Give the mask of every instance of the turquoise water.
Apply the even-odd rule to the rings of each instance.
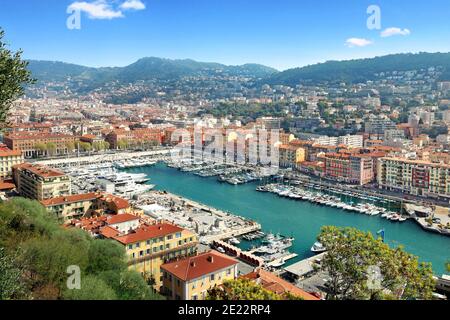
[[[156,184],[158,190],[164,190],[216,208],[250,218],[261,223],[264,232],[280,233],[287,236],[295,236],[295,241],[291,251],[300,255],[296,258],[288,262],[291,263],[311,256],[310,249],[316,238],[322,226],[327,225],[356,227],[358,229],[375,233],[384,228],[386,241],[392,246],[402,245],[409,252],[419,256],[421,261],[432,263],[434,272],[439,275],[444,273],[446,261],[450,260],[450,238],[436,234],[423,231],[415,222],[394,223],[378,217],[373,217],[332,208],[320,206],[305,202],[286,199],[273,194],[256,192],[256,184],[233,186],[226,183],[219,183],[216,178],[202,178],[192,174],[181,172],[175,169],[169,168],[162,163],[155,166],[130,169],[127,172],[140,173],[146,173],[152,179],[149,183]]]

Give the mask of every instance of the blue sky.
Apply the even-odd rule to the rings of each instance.
[[[91,66],[123,66],[131,63],[142,57],[151,56],[171,58],[190,58],[201,61],[212,61],[228,64],[259,63],[283,69],[335,59],[339,60],[366,57],[403,52],[450,52],[450,1],[444,0],[253,0],[1,0],[0,25],[6,32],[6,38],[13,49],[23,48],[25,58],[62,61]],[[366,12],[368,5],[377,4],[381,10],[381,30],[368,30],[366,22],[369,16]],[[68,6],[81,10],[81,30],[69,30],[66,26]],[[382,31],[391,36],[381,37]]]

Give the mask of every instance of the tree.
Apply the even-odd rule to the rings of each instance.
[[[433,273],[430,264],[419,263],[417,257],[407,253],[400,247],[392,249],[380,239],[375,239],[371,233],[367,233],[351,228],[323,227],[318,239],[328,250],[321,263],[323,270],[327,272],[330,278],[328,299],[338,300],[345,299],[356,300],[369,299],[373,300],[384,299],[431,299],[434,287]]]
[[[47,151],[47,145],[44,143],[36,143],[35,148],[38,151],[42,154]]]
[[[91,151],[92,149],[92,145],[90,143],[86,142],[80,142],[79,144],[79,148],[83,151],[88,152],[86,151]]]
[[[57,145],[54,143],[50,142],[46,144],[46,149],[51,156],[55,155],[57,151]]]
[[[151,293],[150,288],[147,284],[142,276],[138,273],[134,271],[126,271],[122,274],[120,284],[118,290],[118,295],[121,300],[145,300],[149,299]]]
[[[8,115],[13,102],[24,93],[23,85],[30,84],[34,82],[29,71],[27,70],[28,62],[22,60],[22,51],[20,50],[14,53],[8,49],[6,44],[3,41],[4,31],[0,29],[0,129],[3,129],[6,125]]]
[[[76,147],[74,142],[67,142],[65,145],[67,149],[67,152],[70,153],[75,152],[73,151],[77,148]]]
[[[13,257],[7,255],[4,248],[0,248],[0,300],[8,300],[16,298],[21,298],[24,294],[24,287],[21,281],[21,276],[22,270],[17,267],[15,260]]]
[[[229,280],[225,281],[221,287],[215,287],[209,290],[207,296],[207,300],[281,300],[281,296],[263,288],[263,287],[248,279],[238,279],[236,280]]]
[[[119,244],[115,241],[109,240],[98,240],[93,242],[89,248],[88,254],[89,258],[89,265],[87,269],[88,273],[97,274],[102,272],[111,270],[119,273],[126,268],[126,264],[125,251],[124,247]]]
[[[71,300],[116,300],[117,296],[114,290],[107,284],[103,280],[95,276],[89,275],[82,278],[81,283],[81,289],[71,289],[73,290],[66,289],[63,295],[64,299]]]

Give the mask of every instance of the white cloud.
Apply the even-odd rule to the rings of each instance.
[[[124,17],[122,11],[114,9],[107,1],[103,0],[98,0],[93,2],[87,2],[83,1],[81,2],[77,1],[68,6],[68,10],[74,10],[81,11],[87,13],[89,18],[94,19],[111,19],[120,18]]]
[[[390,27],[392,28],[388,28],[381,32],[381,37],[389,37],[398,35],[405,36],[410,35],[411,33],[409,29],[403,29],[395,27]]]
[[[346,45],[351,48],[354,47],[364,47],[369,45],[373,43],[372,41],[362,38],[350,38],[346,40]]]
[[[146,5],[140,0],[125,0],[120,6],[121,9],[126,10],[142,10],[146,9]]]

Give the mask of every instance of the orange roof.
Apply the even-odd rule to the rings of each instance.
[[[15,188],[16,187],[14,183],[7,182],[1,181],[0,182],[0,190],[11,190]]]
[[[54,177],[58,177],[65,176],[65,174],[61,171],[48,167],[37,164],[33,164],[25,162],[25,163],[20,164],[12,167],[15,169],[20,169],[27,170],[35,174],[45,178]]]
[[[0,157],[17,156],[21,156],[22,154],[21,150],[12,150],[8,148],[4,147],[0,149]]]
[[[85,201],[93,200],[99,197],[101,195],[97,193],[88,193],[86,194],[81,194],[65,196],[58,197],[40,201],[43,205],[47,207],[50,206],[60,205],[78,202]]]
[[[305,300],[320,300],[320,299],[311,294],[280,278],[274,274],[262,269],[252,272],[241,277],[243,278],[253,280],[261,285],[266,289],[275,293],[279,295],[286,293],[290,293],[294,295],[302,298]]]
[[[128,201],[127,200],[117,196],[109,194],[102,194],[104,195],[100,198],[104,201],[113,203],[116,206],[117,210],[126,209],[130,207],[130,205]]]
[[[170,224],[166,223],[160,223],[162,224],[149,225],[151,226],[146,225],[141,227],[137,229],[132,233],[122,236],[115,237],[114,239],[124,244],[129,244],[147,240],[150,239],[165,236],[179,232],[185,230],[175,225]]]
[[[120,215],[111,216],[107,221],[109,225],[121,223],[129,221],[138,220],[139,220],[139,217],[136,216],[131,214],[118,214]]]
[[[194,257],[186,258],[182,260],[164,264],[160,268],[170,273],[179,279],[185,281],[189,281],[223,269],[231,267],[239,263],[234,259],[215,251],[210,251]]]
[[[113,238],[119,235],[120,233],[120,232],[112,227],[108,226],[106,226],[100,229],[100,234],[107,238]]]

